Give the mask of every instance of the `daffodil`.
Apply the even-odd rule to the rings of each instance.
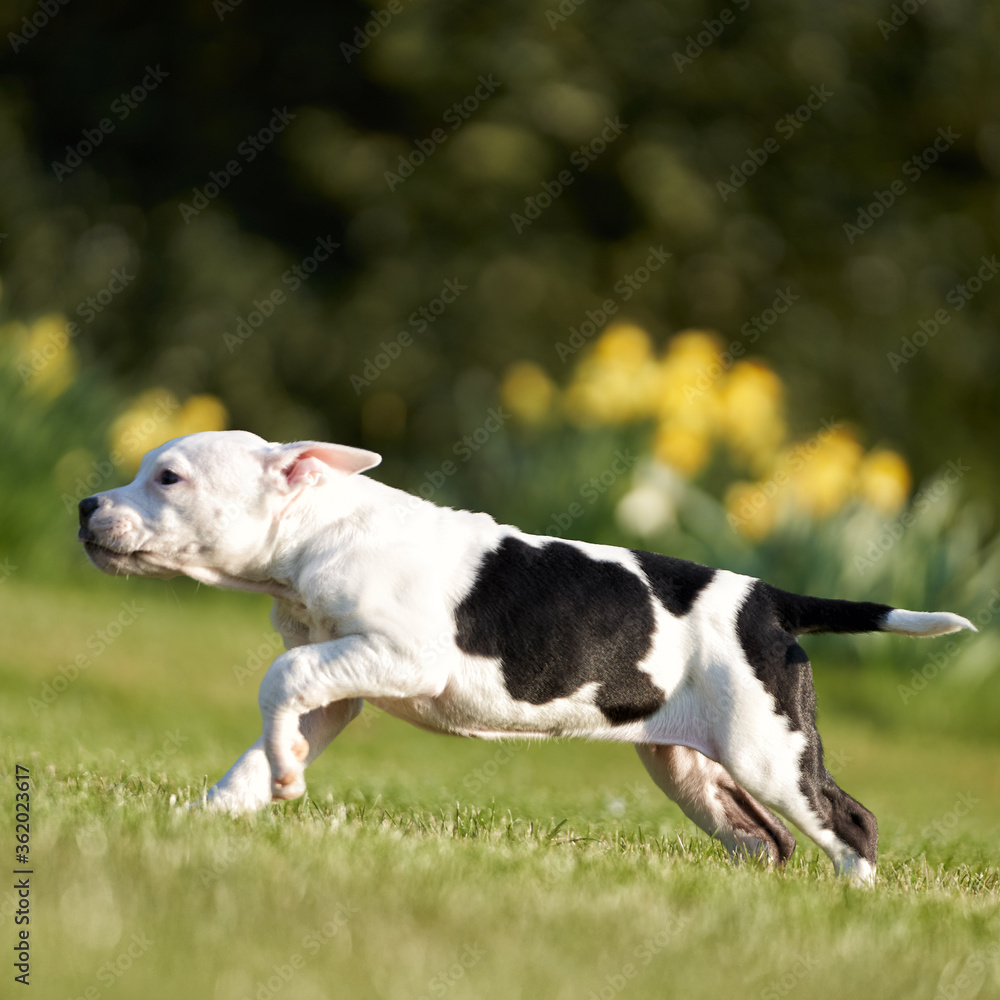
[[[192,396],[182,406],[173,393],[163,388],[153,388],[136,397],[112,423],[110,430],[112,453],[121,464],[130,469],[137,468],[143,455],[148,451],[174,438],[202,431],[223,430],[226,426],[227,414],[223,405],[216,397],[205,394]]]
[[[767,366],[758,362],[742,361],[735,364],[720,387],[720,431],[736,454],[757,472],[761,472],[769,465],[786,436],[787,430],[783,415],[783,387],[779,377]]]
[[[853,492],[863,449],[852,432],[841,427],[824,432],[808,442],[792,447],[786,465],[791,469],[791,484],[796,507],[815,518],[825,517],[840,509]]]
[[[711,454],[712,441],[707,429],[696,424],[678,421],[661,423],[656,433],[653,445],[654,458],[690,478],[697,474],[707,463]]]
[[[505,407],[524,423],[535,424],[544,422],[550,414],[557,391],[554,383],[544,370],[534,362],[524,360],[515,363],[508,368],[503,378],[500,391],[501,400]]]
[[[564,399],[566,413],[573,422],[583,425],[594,424],[619,425],[649,416],[653,412],[659,384],[659,370],[648,335],[644,330],[630,323],[617,323],[610,326],[598,339],[593,348],[579,363]]]
[[[27,391],[47,399],[53,399],[65,391],[72,382],[79,368],[79,361],[68,332],[69,323],[62,314],[50,314],[41,317],[27,328],[20,324],[11,325],[19,344],[14,364]]]
[[[767,484],[739,481],[730,485],[724,497],[728,523],[737,531],[752,540],[758,541],[770,534],[776,523],[780,508],[779,490],[773,483],[769,489]]]
[[[906,501],[912,484],[912,477],[905,459],[896,452],[889,449],[875,449],[868,453],[863,460],[858,471],[857,484],[857,492],[862,499],[875,508],[886,513],[892,513],[900,509]]]

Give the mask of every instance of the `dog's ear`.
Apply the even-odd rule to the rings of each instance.
[[[313,485],[323,480],[330,471],[343,475],[353,475],[377,466],[381,461],[381,456],[371,451],[344,445],[311,441],[305,441],[280,446],[267,460],[268,472],[290,487]]]

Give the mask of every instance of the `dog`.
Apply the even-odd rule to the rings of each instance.
[[[877,823],[872,813],[841,789],[824,766],[810,663],[796,636],[809,632],[890,632],[929,637],[975,627],[957,614],[911,612],[880,604],[798,596],[747,576],[655,553],[524,533],[485,514],[441,507],[360,474],[379,464],[381,456],[361,448],[311,441],[276,445],[246,431],[202,432],[169,441],[145,456],[133,483],[79,501],[80,537],[91,562],[106,573],[168,578],[182,574],[207,584],[273,595],[272,622],[287,646],[266,671],[259,692],[263,734],[207,793],[208,805],[237,814],[304,794],[304,770],[361,710],[364,700],[425,730],[487,739],[569,737],[632,742],[653,781],[698,825],[733,852],[783,864],[796,846],[779,813],[827,852],[838,872],[870,884],[877,861]]]

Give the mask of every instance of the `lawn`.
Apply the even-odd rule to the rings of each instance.
[[[15,763],[31,769],[31,990],[22,995],[57,1000],[84,997],[320,1000],[324,998],[691,998],[728,996],[973,998],[1000,996],[1000,783],[997,682],[938,677],[904,706],[886,659],[901,637],[871,636],[872,663],[865,669],[838,664],[836,640],[814,641],[822,735],[838,782],[875,812],[881,825],[881,856],[876,887],[866,891],[842,883],[813,844],[803,838],[784,872],[733,863],[652,786],[631,747],[575,742],[499,745],[434,736],[367,709],[308,772],[309,797],[238,820],[184,809],[258,735],[257,684],[273,648],[265,600],[170,583],[96,578],[85,592],[10,579],[3,584],[9,634],[0,655],[0,804],[8,859],[14,858]],[[0,889],[3,952],[12,955],[16,895]]]

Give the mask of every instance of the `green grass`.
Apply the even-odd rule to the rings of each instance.
[[[904,707],[891,670],[817,667],[821,730],[839,782],[879,816],[882,847],[877,887],[860,891],[835,878],[825,857],[804,838],[784,872],[733,863],[653,787],[630,747],[581,743],[498,745],[433,736],[368,709],[308,772],[310,797],[240,820],[179,808],[215,780],[258,734],[257,671],[241,685],[234,671],[268,635],[265,600],[172,584],[96,579],[88,593],[6,581],[7,634],[0,660],[0,807],[8,857],[13,849],[14,762],[32,769],[32,990],[25,996],[155,998],[449,998],[750,997],[991,997],[1000,995],[999,735],[963,727],[962,708],[975,702],[975,718],[996,716],[996,687],[968,689],[943,676]],[[29,705],[120,611],[124,600],[143,610],[44,708]],[[8,956],[15,936],[7,891],[0,888],[0,939]],[[871,637],[873,655],[891,656],[893,637]]]

